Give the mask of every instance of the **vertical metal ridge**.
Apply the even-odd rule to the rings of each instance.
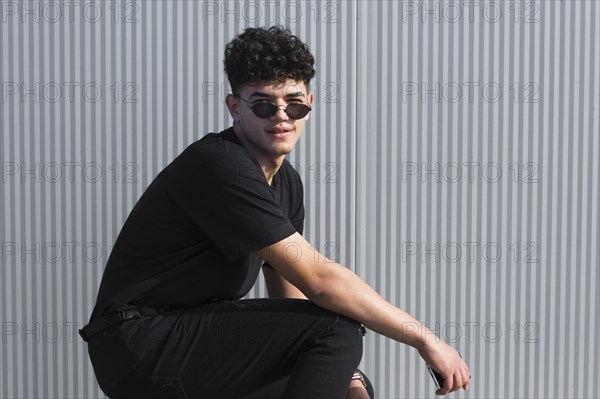
[[[16,299],[16,312],[22,317],[16,317],[12,320],[19,320],[26,325],[28,317],[27,306],[27,297],[26,276],[24,271],[24,267],[17,267],[18,271],[16,274],[20,292]],[[16,379],[18,390],[23,396],[27,395],[27,387],[24,381],[24,377],[29,374],[27,368],[28,348],[27,342],[21,342],[21,346],[17,351],[20,355],[17,362],[19,373],[16,373]],[[26,104],[19,104],[18,111],[18,132],[19,142],[15,152],[18,156],[18,161],[24,162],[26,160],[25,151],[25,139],[26,135],[25,126],[25,112]],[[18,68],[20,80],[25,80],[25,70],[24,54],[26,46],[25,41],[25,23],[20,23],[18,30]],[[26,208],[26,201],[22,208],[16,209],[20,227],[15,229],[22,242],[27,242],[26,233],[26,220],[25,215],[27,207]],[[28,197],[25,189],[26,185],[23,181],[19,186],[19,197],[24,199]]]
[[[570,6],[569,11],[570,23],[566,24],[570,27],[568,34],[568,53],[563,54],[569,61],[568,68],[569,74],[565,77],[569,83],[568,96],[567,126],[564,131],[567,142],[567,175],[565,179],[567,184],[566,195],[566,216],[565,259],[567,263],[572,263],[574,247],[577,243],[572,239],[574,235],[573,230],[578,228],[573,219],[573,203],[574,187],[573,180],[581,178],[573,173],[574,167],[573,152],[575,148],[574,138],[577,134],[574,122],[574,95],[577,90],[575,83],[575,75],[574,64],[575,48],[579,46],[577,39],[575,21],[576,7]],[[572,360],[574,355],[571,350],[575,337],[573,337],[573,319],[572,306],[575,302],[576,291],[572,286],[578,275],[577,271],[581,266],[576,264],[574,273],[569,271],[564,282],[565,300],[563,307],[566,321],[564,330],[565,338],[565,363],[570,364],[576,363]],[[572,373],[575,367],[565,367],[564,374],[570,382],[574,377]],[[573,390],[574,386],[570,384],[565,384],[564,396],[569,396],[574,394]]]
[[[592,66],[600,64],[600,50],[596,47],[600,42],[598,31],[594,23],[590,23],[593,33],[590,37],[590,48],[591,46],[590,70],[592,75],[590,87],[592,88],[590,91],[590,134],[591,138],[599,129],[600,125],[598,122],[598,118],[593,116],[594,110],[598,110],[598,93],[600,93],[600,72]],[[596,179],[596,194],[595,201],[592,194],[592,203],[595,204],[596,215],[596,219],[595,263],[590,263],[591,271],[596,273],[595,286],[595,299],[592,303],[596,304],[600,303],[600,274],[596,268],[591,265],[600,263],[600,182]],[[600,379],[593,378],[588,381],[594,381],[592,389],[592,397],[596,397],[600,396]],[[592,307],[591,312],[595,320],[595,327],[594,331],[600,331],[600,318],[596,309]],[[600,9],[595,2],[591,2],[591,13],[595,18],[600,19]],[[596,371],[600,365],[600,357],[597,350],[590,352],[595,354],[593,364]],[[600,175],[600,162],[597,157],[593,157],[597,164],[597,172],[596,176]],[[600,140],[596,137],[598,145],[598,150],[596,154],[600,153]],[[598,348],[597,340],[592,339],[595,348]]]
[[[559,18],[559,50],[558,57],[559,74],[560,78],[558,84],[558,133],[557,137],[559,146],[562,148],[565,135],[564,130],[565,88],[565,66],[567,62],[565,51],[565,46],[566,28],[565,24],[567,5],[560,3],[561,11]],[[561,377],[564,373],[564,358],[563,351],[565,336],[564,332],[566,325],[560,322],[557,329],[556,339],[554,349],[558,358],[554,369],[553,384],[554,392],[558,393],[562,396],[566,396],[564,381]],[[562,234],[564,230],[563,209],[564,211],[563,196],[564,190],[563,186],[564,176],[564,153],[559,150],[557,165],[563,168],[557,179],[557,190],[556,197],[557,209],[561,210],[557,213],[557,239],[559,243],[565,242],[565,236]],[[564,309],[561,305],[563,300],[564,292],[563,275],[565,274],[561,268],[557,272],[556,295],[555,320],[565,320]],[[556,245],[556,262],[563,262],[563,249],[562,245]]]
[[[183,151],[184,148],[193,141],[189,126],[190,116],[196,112],[190,113],[189,103],[188,98],[190,97],[188,84],[186,83],[191,81],[191,75],[189,69],[189,57],[188,53],[185,49],[189,48],[189,22],[190,6],[188,1],[183,1],[181,9],[182,17],[182,21],[180,33],[183,48],[180,52],[181,56],[181,67],[183,79],[180,79],[180,86],[182,104],[179,116],[182,120],[181,138],[182,140],[178,147],[178,151]]]
[[[450,138],[456,136],[458,132],[455,127],[456,106],[451,103],[446,104],[441,103],[447,110],[444,119],[440,116],[438,124],[438,144],[440,153],[445,150],[445,154],[441,156],[442,166],[456,161],[455,154],[457,147]],[[440,262],[440,267],[449,271],[446,286],[447,293],[451,293],[452,297],[446,304],[446,313],[451,320],[461,320],[463,316],[462,307],[461,277],[462,273],[461,267],[455,266],[445,256]],[[450,25],[445,33],[441,28],[439,32],[439,44],[441,49],[438,55],[443,61],[442,65],[447,64],[447,67],[440,68],[440,82],[446,82],[459,80],[455,68],[455,37],[456,25]],[[440,247],[453,239],[451,217],[455,202],[454,195],[457,190],[442,177],[442,189],[440,193],[438,209],[440,212],[438,216],[441,222],[439,227],[440,235]],[[442,202],[446,202],[444,209],[442,211]],[[462,353],[464,353],[464,348],[458,348]],[[444,69],[448,73],[443,73]],[[440,294],[440,302],[442,299]]]
[[[594,305],[599,303],[599,282],[600,275],[595,266],[600,260],[600,236],[599,232],[600,226],[600,208],[598,204],[600,200],[600,195],[594,195],[594,181],[600,192],[600,185],[598,179],[593,178],[594,162],[598,163],[598,167],[600,171],[600,163],[597,158],[592,155],[596,140],[600,144],[595,134],[598,129],[594,127],[594,113],[598,100],[594,93],[598,89],[597,85],[600,80],[600,74],[596,68],[598,55],[597,46],[598,41],[596,24],[594,22],[595,18],[599,18],[595,2],[589,2],[590,9],[588,15],[590,19],[589,54],[588,68],[589,72],[589,89],[587,110],[589,114],[587,119],[588,137],[588,160],[592,165],[588,174],[587,189],[586,236],[587,237],[585,263],[588,267],[589,276],[586,280],[586,291],[587,295],[586,302],[589,307],[584,319],[585,343],[584,347],[591,356],[583,366],[587,373],[584,377],[585,381],[596,381],[592,384],[587,384],[587,397],[596,397],[600,395],[598,388],[598,380],[594,371],[594,367],[598,367],[599,359],[596,338],[590,331],[599,331],[599,318]],[[592,231],[594,210],[597,215],[596,232]],[[594,290],[591,283],[595,272],[596,276]],[[596,250],[595,263],[593,251],[594,246]],[[596,329],[592,330],[592,320]],[[596,241],[591,238],[595,235]]]
[[[534,310],[535,300],[539,295],[539,269],[536,264],[530,264],[526,263],[522,266],[526,268],[526,287],[532,287],[532,292],[525,301],[527,305],[525,311],[523,323],[534,323],[539,326],[539,314]],[[536,128],[536,118],[539,114],[540,106],[530,103],[528,107],[529,117],[528,132],[528,153],[526,162],[532,162],[539,165],[539,159],[534,156],[534,147],[539,145],[539,140],[540,134],[534,134],[539,131]],[[524,370],[523,377],[524,385],[521,391],[527,395],[532,395],[537,391],[536,386],[540,380],[531,378],[531,374],[536,371],[531,367],[535,362],[536,353],[534,348],[530,345],[526,345],[524,357]],[[527,184],[527,225],[524,243],[521,244],[534,242],[539,244],[539,235],[537,231],[534,233],[534,215],[533,202],[535,194],[532,184]],[[529,29],[529,41],[532,45],[533,49],[529,52],[529,73],[527,81],[531,81],[536,76],[535,71],[535,55],[538,47],[542,47],[538,39],[537,30],[535,24],[530,24]],[[528,384],[529,381],[535,381],[535,384]]]
[[[512,316],[516,322],[521,322],[523,301],[522,302],[524,284],[522,280],[523,276],[523,271],[520,266],[520,262],[515,262],[514,266],[509,260],[510,268],[514,268],[515,282],[515,288],[512,296],[514,299],[514,313]],[[519,184],[513,194],[516,194],[516,220],[512,221],[515,229],[514,240],[509,241],[510,243],[515,242],[521,244],[523,236],[523,184]],[[524,138],[526,130],[524,129],[525,111],[523,106],[519,106],[517,112],[517,136],[516,140],[517,146],[516,152],[517,152],[516,160],[519,165],[523,164],[524,160]],[[525,24],[520,24],[518,34],[518,55],[516,55],[518,64],[518,68],[516,82],[525,82],[525,44],[526,40],[525,31]],[[521,363],[522,355],[522,351],[515,348],[514,353],[514,366],[511,371],[514,381],[512,395],[519,395],[521,388],[522,375],[523,369]],[[511,318],[507,318],[507,322],[511,324]],[[520,6],[525,3],[522,0]]]
[[[498,106],[494,103],[490,102],[484,106],[480,115],[485,113],[485,117],[487,117],[487,126],[482,126],[480,130],[481,141],[479,155],[487,162],[494,162],[495,157],[493,152],[494,142],[493,138],[496,133],[494,127],[494,115],[495,111]],[[482,197],[482,202],[481,207],[485,209],[484,214],[487,215],[486,220],[481,220],[478,224],[485,224],[485,227],[480,229],[486,233],[476,235],[484,242],[493,242],[497,240],[492,231],[494,206],[493,201],[493,184],[482,184],[480,188],[480,193]],[[485,294],[482,299],[484,312],[483,315],[488,315],[492,314],[492,298],[490,294],[492,292],[492,268],[499,265],[487,263],[485,270]],[[480,68],[484,71],[482,77],[484,82],[496,82],[498,77],[494,73],[495,62],[493,51],[489,51],[487,55],[482,50],[481,59],[485,63],[487,59],[487,68]],[[489,23],[481,36],[481,46],[487,44],[488,48],[494,48],[494,33],[497,24]],[[493,376],[495,371],[492,365],[493,358],[498,355],[498,351],[489,350],[484,352],[484,364],[487,365],[486,372],[488,376]],[[490,386],[489,393],[493,392]],[[482,286],[484,281],[479,281]],[[488,143],[483,143],[485,139]]]
[[[70,208],[72,232],[78,239],[81,249],[87,241],[87,216],[88,212],[87,205],[87,186],[82,178],[67,189],[70,193],[72,202]],[[78,102],[74,102],[71,108],[71,123],[70,127],[72,134],[70,143],[71,158],[83,166],[88,160],[86,155],[87,134],[85,122],[87,118],[85,101],[82,97]],[[78,82],[81,87],[86,83],[85,41],[85,25],[79,21],[72,24],[70,28],[71,42],[71,78]],[[74,322],[81,319],[83,313],[81,303],[84,280],[87,276],[87,264],[83,256],[67,267],[72,275],[71,279],[70,302],[72,306],[70,320]],[[75,397],[82,394],[80,386],[82,371],[80,364],[83,358],[82,345],[68,345],[72,360],[69,364],[71,375],[75,376],[68,392]]]
[[[569,369],[571,374],[569,379],[574,381],[572,396],[577,397],[582,397],[581,390],[585,383],[582,379],[581,365],[587,360],[587,352],[583,352],[582,359],[578,361],[577,356],[580,351],[580,341],[585,342],[584,329],[575,327],[577,319],[581,317],[577,312],[586,308],[581,302],[582,292],[584,295],[585,283],[581,278],[586,273],[581,270],[587,267],[581,261],[584,248],[582,244],[582,185],[584,178],[582,162],[584,158],[583,147],[584,132],[583,127],[585,125],[583,99],[585,91],[584,85],[580,85],[573,95],[571,106],[571,127],[576,120],[577,122],[574,133],[577,144],[577,153],[574,161],[576,170],[577,181],[572,183],[572,193],[570,210],[576,202],[574,210],[574,234],[570,235],[575,238],[573,245],[575,254],[570,257],[576,266],[575,276],[570,287],[572,291],[571,306],[568,313],[573,320],[570,330],[571,343],[570,354],[570,362],[575,365]],[[572,14],[571,21],[574,33],[571,46],[576,47],[576,53],[579,60],[579,70],[575,71],[575,59],[571,59],[571,74],[578,77],[579,81],[585,80],[584,57],[583,52],[585,48],[586,38],[585,30],[586,26],[585,15],[587,4],[583,1],[579,6],[579,14],[576,7]],[[575,49],[572,49],[571,57],[575,57]],[[576,15],[579,20],[579,27],[575,21]],[[577,79],[571,79],[573,84]],[[577,100],[577,106],[573,103]]]
[[[8,316],[9,312],[9,303],[11,296],[10,288],[7,283],[9,280],[9,263],[0,268],[0,280],[3,284],[2,294],[0,294],[1,301],[0,306],[0,320],[9,320]],[[0,356],[0,391],[3,397],[8,397],[8,382],[9,346],[5,340],[1,340],[0,347],[4,356]],[[5,137],[4,132],[9,131],[8,124],[9,117],[5,116],[5,106],[3,102],[0,106],[0,128],[2,132],[0,135],[0,161],[4,163],[8,161],[8,157],[6,153],[11,149],[7,137]],[[9,228],[10,230],[9,211],[6,204],[10,202],[6,195],[0,195],[0,212],[3,222],[0,228],[0,240],[7,243]],[[8,23],[4,23],[0,25],[0,45],[5,52],[7,48],[10,55],[10,32]],[[5,53],[0,59],[0,81],[4,81],[7,76],[7,71],[10,67],[7,61],[9,58]],[[2,181],[4,193],[6,193],[7,187],[6,182]],[[7,195],[12,195],[9,189]]]
[[[39,132],[40,134],[30,134],[31,139],[30,146],[30,158],[44,165],[44,116],[44,107],[42,102],[36,112],[33,102],[30,107],[30,126],[31,132]],[[38,66],[44,62],[44,47],[39,32],[43,30],[43,25],[34,26],[32,22],[29,27],[29,79],[38,81],[42,87],[44,81],[43,74],[39,73]],[[31,320],[33,325],[37,326],[42,317],[41,325],[44,325],[41,309],[40,297],[42,293],[42,276],[47,265],[43,257],[39,262],[34,262],[31,271],[29,288],[32,292],[31,299]],[[36,200],[45,197],[45,184],[40,184],[37,190],[32,181],[30,197],[34,199],[30,206],[31,218],[29,227],[31,232],[30,236],[34,243],[43,243],[45,238],[42,230],[43,214],[41,201]],[[42,386],[41,354],[40,346],[32,343],[31,368],[31,380],[33,380],[32,395],[37,397]]]
[[[164,60],[171,60],[165,65],[168,65],[167,71],[170,90],[166,97],[170,99],[168,106],[169,112],[168,118],[172,121],[168,129],[162,133],[170,137],[172,142],[170,154],[164,163],[165,166],[173,160],[178,154],[179,149],[178,143],[180,134],[178,121],[179,117],[177,110],[179,106],[179,83],[177,78],[179,73],[179,68],[180,62],[178,52],[178,41],[179,14],[178,16],[180,1],[173,1],[170,5],[168,12],[165,16],[167,22],[167,26],[171,25],[167,35],[168,49],[171,51],[165,51],[166,56]]]
[[[500,87],[506,87],[506,80],[505,78],[508,61],[505,54],[506,30],[511,30],[511,26],[506,27],[508,21],[503,21],[499,24],[498,41],[498,46],[499,50],[498,59],[498,72],[497,77]],[[506,156],[505,145],[506,140],[505,129],[505,109],[511,105],[505,99],[498,105],[497,151],[496,160],[502,165]],[[497,192],[496,196],[497,212],[496,214],[498,223],[496,234],[496,239],[503,243],[505,225],[499,221],[506,220],[503,212],[505,203],[504,198],[505,184],[511,184],[501,180],[497,184]],[[496,265],[496,269],[495,278],[498,285],[494,302],[500,304],[503,300],[503,294],[507,289],[502,268]],[[492,374],[499,375],[502,371],[503,361],[506,351],[497,351],[495,354],[495,360]],[[501,377],[493,379],[493,383],[490,389],[497,394],[501,390],[503,385]],[[506,14],[507,10],[503,5],[502,11]],[[506,122],[506,125],[510,126],[510,122]],[[490,139],[490,144],[494,141]]]
[[[539,35],[539,55],[537,58],[539,66],[537,72],[532,76],[537,76],[538,87],[541,87],[542,93],[539,100],[538,107],[538,125],[536,131],[538,134],[538,146],[536,160],[537,160],[538,170],[545,171],[544,154],[545,143],[544,126],[545,119],[544,116],[549,114],[545,110],[545,106],[546,102],[544,97],[545,91],[545,60],[545,25],[546,17],[544,4],[540,4]],[[536,317],[534,326],[539,329],[543,321],[543,316],[541,308],[541,299],[544,292],[544,288],[543,283],[547,276],[543,267],[543,261],[539,260],[530,266],[535,268],[539,277],[536,282],[536,295],[534,299],[532,307],[534,307],[533,313]],[[543,212],[545,201],[543,194],[543,178],[537,180],[536,197],[538,204],[536,214],[536,233],[534,242],[539,248],[544,246],[544,233],[542,225],[543,221]],[[535,346],[533,365],[530,371],[531,377],[527,376],[524,378],[529,381],[536,381],[536,383],[531,385],[528,394],[541,391],[543,385],[541,376],[541,372],[543,351],[540,349],[541,345]]]
[[[381,196],[382,178],[385,159],[381,156],[382,148],[382,142],[386,139],[382,137],[373,144],[370,154],[371,159],[377,160],[378,172],[369,179],[372,181],[370,193],[376,193],[375,198],[371,198],[371,201],[374,205],[373,213],[369,219],[369,228],[373,233],[369,235],[375,238],[373,243],[378,248],[373,257],[371,257],[374,261],[370,267],[373,271],[373,278],[371,282],[374,289],[385,297],[383,277],[385,269],[378,266],[382,264],[382,253],[386,248],[381,245],[382,239],[382,231],[386,228],[381,225],[382,221],[381,212],[382,200],[385,200],[385,196]],[[378,29],[376,34],[375,45],[372,46],[374,55],[371,59],[378,59],[377,64],[371,67],[376,71],[374,82],[377,87],[383,87],[382,82],[382,72],[383,64],[388,60],[382,59],[384,57],[383,44],[383,29]],[[377,336],[375,342],[374,352],[370,355],[376,355],[378,360],[375,371],[380,381],[379,386],[384,386],[385,376],[384,362],[385,352],[385,343],[381,336]],[[382,28],[382,16],[383,12],[382,8],[377,8],[373,13],[373,18],[377,26]],[[383,119],[380,115],[375,122],[375,131],[379,132],[383,131]],[[382,106],[382,94],[375,97],[375,109],[379,110]],[[388,393],[386,387],[384,392]]]
[[[548,79],[544,80],[544,87],[549,87],[544,98],[548,100],[548,105],[546,114],[549,116],[548,121],[548,147],[547,156],[548,162],[543,164],[548,166],[544,170],[544,181],[547,181],[546,201],[547,205],[546,209],[547,213],[545,220],[549,223],[544,230],[548,232],[546,241],[543,246],[544,256],[543,258],[548,265],[545,293],[545,301],[546,305],[544,331],[547,334],[543,351],[545,359],[543,372],[542,375],[541,394],[546,396],[548,392],[555,392],[554,387],[550,386],[552,382],[550,374],[551,370],[548,364],[554,364],[553,354],[550,349],[554,332],[551,328],[551,309],[553,309],[553,301],[552,288],[554,281],[554,277],[552,263],[552,249],[553,229],[557,228],[553,222],[553,191],[554,187],[553,176],[554,161],[553,163],[554,143],[554,101],[555,97],[554,88],[555,65],[554,61],[556,56],[554,46],[550,46],[548,58],[549,70]],[[547,17],[549,21],[547,26],[549,40],[554,41],[553,28],[555,25],[555,5],[551,4],[548,8],[549,11],[544,16],[544,21]]]
[[[465,111],[464,102],[459,101],[457,105],[457,129],[456,133],[457,139],[456,152],[456,161],[461,163],[464,158],[464,149],[465,145],[464,140],[465,135],[464,130],[465,123],[464,118]],[[464,234],[462,230],[463,218],[463,207],[465,202],[463,195],[465,185],[460,185],[457,187],[456,210],[455,212],[457,221],[455,234],[457,242],[461,243],[465,241]],[[469,310],[470,304],[468,291],[470,291],[470,278],[471,274],[468,268],[465,268],[464,279],[464,285],[458,285],[457,290],[463,298],[464,302],[459,313],[465,317],[470,314]],[[458,41],[457,45],[458,51],[457,61],[458,65],[463,65],[465,60],[465,24],[459,24],[457,37]],[[468,66],[465,68],[458,67],[456,75],[457,81],[463,84],[465,80],[464,71],[468,70]],[[465,344],[465,348],[461,350],[468,362],[472,358],[471,353],[471,347]],[[460,281],[462,275],[458,275],[456,281]],[[460,288],[464,287],[461,293]]]
[[[413,194],[412,180],[408,180],[405,188],[408,194],[406,197],[406,220],[407,230],[405,236],[407,241],[420,242],[419,237],[413,234],[413,227],[417,222],[413,215],[419,202],[416,198],[417,192],[415,189]],[[414,57],[415,52],[414,48],[415,34],[413,19],[411,17],[407,24],[407,70],[405,78],[408,81],[414,79],[415,73],[414,74],[416,56]],[[416,141],[413,134],[415,126],[420,126],[419,124],[414,122],[414,113],[411,101],[407,103],[407,120],[406,129],[407,140],[406,151],[406,158],[407,162],[416,162],[412,155]],[[408,261],[403,266],[407,283],[409,284],[405,284],[403,300],[398,303],[398,306],[405,310],[410,311],[412,291],[410,282],[412,281],[414,273]],[[404,356],[403,368],[406,370],[411,370],[411,361],[410,356]],[[402,348],[403,355],[407,353],[406,348]],[[417,64],[416,68],[420,68]]]
[[[474,75],[481,81],[485,81],[484,68],[485,64],[484,60],[485,48],[485,22],[481,17],[477,26],[478,30],[476,45],[478,45],[476,52],[478,57],[477,64],[477,73]],[[482,182],[478,181],[476,187],[476,205],[472,211],[475,222],[475,240],[478,241],[483,238],[483,203],[483,193]],[[482,138],[483,132],[483,115],[485,107],[483,103],[479,102],[477,109],[477,114],[473,116],[473,123],[477,132],[476,147],[474,143],[472,149],[476,150],[473,154],[474,159],[478,159],[477,154],[483,158],[483,142]],[[483,284],[483,259],[481,267],[476,269],[476,279],[477,283],[475,291],[477,298],[483,298],[483,291],[481,288]],[[477,300],[475,313],[479,319],[485,320],[486,318],[482,311],[482,300]],[[489,358],[489,349],[482,353],[486,365]],[[485,370],[486,381],[490,379],[490,372],[488,367]],[[488,396],[491,392],[488,387]]]
[[[397,170],[397,159],[394,155],[397,145],[397,133],[395,134],[387,135],[383,141],[382,158],[388,162],[381,162],[382,181],[383,185],[380,194],[383,200],[381,206],[382,212],[381,221],[385,226],[383,241],[384,245],[382,264],[387,265],[384,275],[385,288],[382,292],[388,301],[393,301],[396,289],[395,284],[396,269],[394,252],[397,226],[394,211],[397,186],[394,177]],[[400,66],[394,62],[397,51],[392,44],[396,35],[396,31],[393,16],[394,3],[391,3],[387,13],[381,17],[381,31],[386,31],[384,44],[388,49],[381,73],[382,80],[393,86],[394,78]],[[384,349],[383,366],[385,370],[385,381],[394,381],[395,360],[392,356],[394,343],[389,340],[384,340]],[[396,124],[396,113],[388,112],[383,119],[384,127],[383,131],[391,131]],[[385,103],[390,109],[394,109],[394,93],[390,89],[385,93]],[[387,397],[395,396],[395,384],[387,384],[385,392]],[[383,93],[380,98],[384,98]]]
[[[8,30],[8,48],[7,73],[9,82],[15,82],[15,44],[18,40],[18,31],[15,29],[13,20],[9,20],[6,25]],[[9,186],[7,190],[10,194],[8,199],[9,207],[6,226],[11,229],[11,236],[16,238],[17,229],[16,224],[16,182],[12,180],[6,184]],[[17,267],[16,260],[14,265],[9,266],[10,276],[10,284],[6,287],[8,292],[11,294],[10,301],[7,301],[7,310],[6,315],[10,321],[15,322],[17,313],[16,306],[16,294],[15,292]],[[10,368],[7,361],[7,380],[11,381],[12,392],[18,392],[17,374],[16,373],[19,354],[16,350],[15,346],[11,346],[9,352],[11,357]],[[10,102],[8,106],[8,132],[15,132],[15,107],[14,102]],[[15,135],[9,135],[7,147],[11,155],[7,155],[6,160],[19,161],[13,158],[16,153]]]

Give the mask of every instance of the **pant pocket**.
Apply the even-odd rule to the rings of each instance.
[[[134,368],[131,373],[120,382],[108,396],[112,399],[131,399],[135,398],[144,399],[188,399],[179,378],[162,377],[149,375],[138,369]]]

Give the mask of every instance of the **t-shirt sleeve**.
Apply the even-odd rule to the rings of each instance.
[[[250,156],[234,150],[228,150],[212,156],[201,164],[183,188],[189,192],[186,210],[193,220],[208,236],[229,262],[233,262],[259,249],[275,243],[293,234],[297,230],[276,201],[273,193],[266,180],[261,168]]]

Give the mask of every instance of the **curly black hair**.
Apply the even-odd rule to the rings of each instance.
[[[268,30],[262,27],[245,29],[243,33],[236,36],[225,48],[224,66],[233,92],[237,96],[245,84],[256,82],[280,82],[290,79],[304,82],[307,88],[315,73],[314,58],[306,44],[288,30],[280,26],[272,26]]]

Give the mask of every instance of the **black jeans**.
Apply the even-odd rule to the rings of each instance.
[[[290,299],[253,299],[216,302],[189,309],[177,316],[151,316],[125,322],[93,337],[89,342],[90,356],[101,387],[110,398],[212,398],[301,398],[344,399],[351,377],[362,356],[362,330],[359,323],[349,318],[323,309],[306,300]],[[129,373],[115,384],[101,385],[119,370],[129,369]]]

